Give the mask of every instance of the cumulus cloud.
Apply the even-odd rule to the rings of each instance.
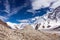
[[[53,7],[54,6],[55,8],[55,6],[60,4],[60,1],[59,3],[60,0],[34,0],[32,3],[32,6],[33,10],[37,10],[41,8],[43,8],[52,6]]]

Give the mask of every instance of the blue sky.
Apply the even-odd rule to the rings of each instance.
[[[17,20],[24,20],[24,19],[30,19],[36,17],[36,16],[41,16],[47,13],[47,11],[50,11],[50,9],[49,6],[46,6],[46,7],[40,8],[37,10],[33,8],[34,6],[32,5],[32,3],[34,0],[32,1],[32,0],[0,0],[0,16],[2,16],[5,17],[5,19],[2,18],[0,18],[1,19],[5,20],[6,22],[9,21],[9,22],[20,23]],[[28,12],[29,9],[31,11],[32,10],[32,12]],[[33,13],[33,11],[35,12]],[[36,5],[37,6],[38,4]],[[6,19],[7,18],[7,19]]]

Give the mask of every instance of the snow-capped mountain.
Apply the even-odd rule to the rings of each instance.
[[[15,23],[7,22],[8,25],[13,29],[22,29],[27,25],[31,25],[28,23],[21,23],[17,24]]]
[[[39,28],[37,29],[46,29],[55,28],[59,26],[60,26],[60,6],[59,6],[53,10],[54,11],[49,13],[47,12],[48,13],[44,15],[37,18],[37,19],[34,23],[34,24],[38,24],[39,26],[38,25]]]

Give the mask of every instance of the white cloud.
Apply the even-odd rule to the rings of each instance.
[[[54,9],[59,6],[60,6],[60,0],[56,0],[56,2],[50,7],[53,8],[54,8]]]
[[[39,16],[32,18],[28,19],[18,20],[17,21],[21,23],[29,23],[29,24],[34,21],[35,21],[40,17]]]
[[[37,20],[34,18],[30,19],[33,20]]]
[[[0,16],[0,19],[3,21],[7,20],[8,18],[4,16]]]
[[[52,5],[51,3],[53,3],[53,4],[57,2],[59,0],[35,0],[32,2],[32,6],[33,10],[39,10],[37,9],[48,7]]]
[[[18,20],[18,22],[24,23],[28,23],[31,22],[27,19],[23,19],[25,20]]]
[[[38,16],[39,17],[30,18],[30,19],[18,20],[16,21],[20,22],[19,26],[20,24],[20,28],[24,28],[24,26],[29,25],[31,25],[34,29],[36,25],[33,23],[40,17]]]
[[[26,11],[29,12],[30,12],[34,14],[38,12],[37,11],[30,9]]]
[[[4,11],[8,13],[10,13],[10,6],[8,0],[7,0],[4,2],[5,10]]]
[[[2,11],[4,11],[9,14],[6,16],[11,16],[17,13],[18,11],[27,6],[27,3],[24,3],[24,5],[16,7],[11,8],[13,7],[9,7],[12,5],[10,5],[8,0],[7,0],[4,2],[5,10]],[[14,3],[13,5],[15,5]]]
[[[24,7],[24,6],[19,7],[21,6],[14,8],[9,12],[11,13],[8,13],[8,16],[13,16],[11,15],[18,14],[16,13]]]

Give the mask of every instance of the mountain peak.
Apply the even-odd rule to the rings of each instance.
[[[54,28],[52,29],[59,27],[60,25],[60,6],[59,6],[52,11],[54,12],[48,12],[48,13],[44,15],[39,17],[34,23],[35,24],[39,24],[40,25],[39,28],[37,27],[39,29],[49,29]]]

